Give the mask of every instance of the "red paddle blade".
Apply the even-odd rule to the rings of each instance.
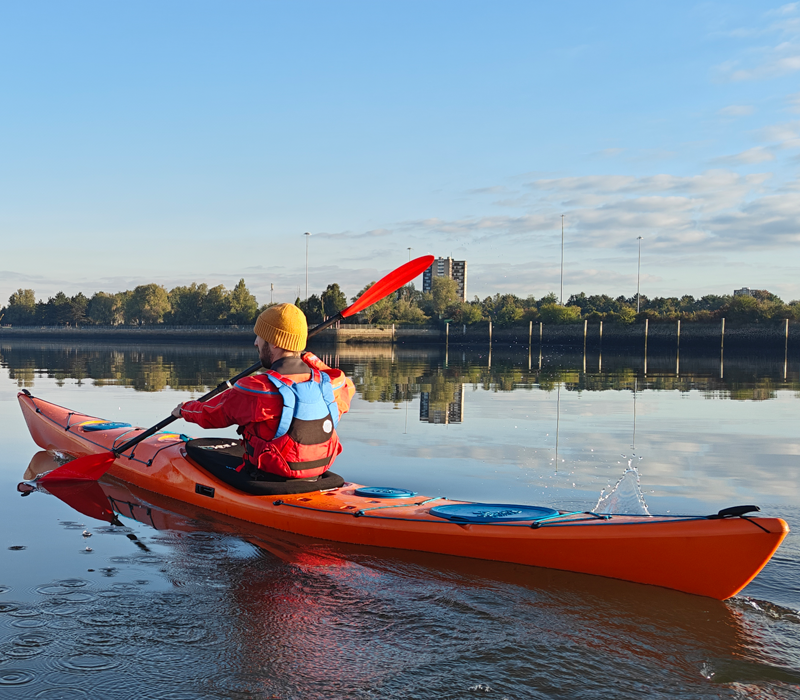
[[[81,457],[65,464],[45,474],[37,479],[39,483],[46,485],[52,482],[78,480],[95,481],[108,471],[117,457],[112,451]]]
[[[341,312],[343,318],[349,317],[379,301],[409,282],[430,267],[434,260],[434,255],[426,255],[413,260],[396,269],[375,283],[360,296],[357,301]]]

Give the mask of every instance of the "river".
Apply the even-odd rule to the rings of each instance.
[[[0,697],[156,700],[356,698],[800,698],[800,549],[792,532],[759,576],[738,597],[722,602],[654,587],[557,571],[308,540],[194,510],[115,484],[123,526],[93,520],[44,492],[21,498],[15,487],[39,451],[27,432],[15,396],[20,389],[81,412],[146,426],[156,423],[176,405],[250,365],[255,358],[249,344],[65,344],[15,340],[0,344],[0,410],[3,456],[0,466]],[[471,349],[394,347],[318,347],[318,354],[353,377],[358,392],[339,430],[345,449],[334,469],[353,483],[406,488],[431,496],[589,511],[631,466],[638,470],[641,492],[651,513],[711,514],[727,506],[756,503],[765,515],[783,517],[792,528],[800,527],[800,367],[770,358],[661,356],[641,357],[528,352],[528,348]],[[178,422],[175,429],[199,436],[197,427]]]

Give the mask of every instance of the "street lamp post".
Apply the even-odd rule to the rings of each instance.
[[[409,263],[411,260],[411,255],[412,247],[408,247],[409,259]]]
[[[564,258],[564,216],[562,213],[561,217],[562,221],[561,232],[561,271],[560,294],[560,303],[563,307],[563,280]]]
[[[273,297],[274,285],[272,282],[270,285],[270,304],[274,303],[273,302]]]
[[[638,242],[638,253],[637,276],[637,314],[640,310],[640,278],[641,256],[641,244],[642,236],[637,237]]]
[[[306,291],[305,296],[306,302],[308,299],[308,242],[311,234],[307,231],[304,235],[306,238],[306,252],[305,269],[305,273]]]

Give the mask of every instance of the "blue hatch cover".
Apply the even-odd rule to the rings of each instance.
[[[362,497],[375,498],[382,498],[386,499],[393,498],[410,498],[416,496],[418,492],[414,492],[403,489],[388,487],[363,487],[355,490],[355,495]]]
[[[89,432],[132,427],[130,423],[120,422],[102,422],[100,423],[90,423],[82,426],[82,430]]]
[[[496,522],[533,521],[558,515],[558,511],[550,508],[524,505],[473,503],[458,504],[435,506],[430,509],[431,515],[458,522],[487,523]]]

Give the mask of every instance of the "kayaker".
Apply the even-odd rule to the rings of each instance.
[[[336,431],[339,417],[348,411],[355,387],[340,369],[330,368],[310,352],[304,352],[308,334],[306,316],[296,305],[285,303],[268,308],[260,314],[254,326],[255,344],[266,372],[246,377],[207,402],[189,401],[178,404],[172,414],[207,429],[222,428],[237,424],[242,440],[216,445],[204,452],[221,466],[233,467],[253,480],[280,481],[315,479],[328,470],[342,449]]]

